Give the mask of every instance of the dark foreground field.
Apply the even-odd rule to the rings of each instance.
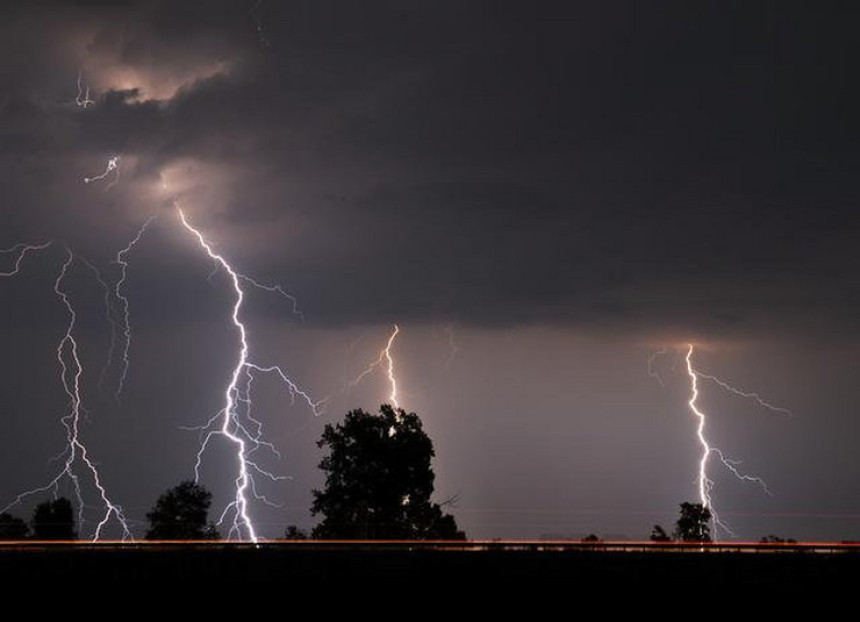
[[[482,585],[556,585],[662,591],[683,586],[749,588],[854,588],[860,578],[860,552],[845,550],[728,549],[705,551],[700,549],[594,548],[504,545],[455,547],[365,544],[317,545],[302,542],[298,544],[138,545],[33,545],[0,547],[0,581],[6,586],[17,584],[112,584],[230,582],[287,586],[346,584],[355,586],[404,585],[461,588],[478,582]]]

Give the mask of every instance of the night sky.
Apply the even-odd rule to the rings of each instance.
[[[255,380],[256,413],[282,458],[260,451],[261,464],[288,479],[259,486],[280,508],[254,503],[250,510],[262,536],[278,537],[289,523],[310,528],[311,489],[321,486],[319,433],[354,407],[375,411],[390,391],[381,370],[348,385],[377,356],[396,322],[401,328],[393,351],[401,405],[419,414],[435,444],[436,494],[471,538],[565,536],[646,537],[656,522],[671,530],[681,501],[697,501],[698,445],[683,354],[693,342],[695,367],[793,412],[772,412],[702,379],[699,406],[708,411],[707,436],[746,472],[765,479],[772,496],[712,465],[714,505],[739,538],[860,539],[860,386],[856,376],[860,299],[857,202],[860,126],[858,11],[851,3],[721,2],[302,1],[104,2],[7,2],[0,12],[0,248],[55,240],[51,248],[26,256],[17,277],[0,279],[0,504],[55,477],[65,443],[60,418],[69,410],[55,351],[70,318],[53,288],[69,247],[76,257],[63,284],[76,311],[84,416],[81,432],[112,499],[123,506],[138,538],[157,495],[194,473],[200,426],[218,411],[238,353],[231,284],[177,219],[176,204],[237,270],[296,295],[302,317],[279,295],[249,288],[243,314],[256,362],[281,365],[315,399],[330,398],[318,417],[271,376]],[[131,336],[129,378],[117,400],[118,362],[103,372],[111,338],[103,291],[84,258],[98,268],[112,289],[121,273],[113,260],[152,215],[158,216],[126,257]],[[214,518],[229,500],[237,465],[228,443],[216,438],[204,455],[200,480],[215,493]],[[89,483],[82,536],[91,536],[101,509]],[[89,183],[117,155],[120,174]],[[43,493],[9,510],[25,518]],[[77,106],[78,76],[94,104]],[[11,269],[16,254],[0,254],[0,273]]]

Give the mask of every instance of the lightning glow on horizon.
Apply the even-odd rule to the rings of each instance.
[[[268,472],[250,457],[263,446],[278,454],[273,445],[262,439],[262,423],[252,416],[251,386],[254,376],[252,372],[271,373],[277,375],[287,387],[293,400],[298,398],[306,403],[315,416],[319,415],[325,400],[315,401],[303,390],[298,387],[280,367],[259,365],[249,360],[250,351],[246,328],[240,316],[245,296],[241,283],[247,282],[266,291],[275,291],[286,295],[295,302],[294,298],[288,295],[278,286],[264,286],[236,271],[223,256],[215,252],[212,246],[199,231],[190,224],[178,203],[176,207],[182,224],[196,239],[207,255],[227,273],[236,297],[231,316],[232,322],[239,334],[240,347],[238,359],[224,394],[225,406],[205,424],[197,429],[204,433],[194,469],[195,477],[199,480],[202,457],[211,439],[216,435],[225,437],[235,446],[239,472],[235,481],[236,490],[234,499],[222,511],[218,524],[223,524],[232,515],[228,538],[240,538],[244,535],[253,542],[258,542],[258,537],[249,512],[249,495],[262,502],[272,504],[266,497],[258,493],[254,477],[255,473],[272,481],[279,481],[288,478]],[[219,429],[212,429],[220,419],[221,423]],[[244,411],[240,413],[240,405],[244,405]]]
[[[348,387],[354,387],[377,368],[385,364],[386,366],[386,373],[390,387],[389,401],[396,409],[400,409],[400,406],[397,395],[397,383],[395,375],[395,369],[394,359],[392,355],[392,350],[394,342],[400,331],[399,325],[393,324],[393,330],[388,339],[385,346],[380,352],[378,358],[374,361],[354,379],[348,383]]]
[[[713,480],[708,476],[708,465],[709,459],[713,454],[719,461],[733,476],[742,481],[755,483],[762,487],[766,494],[772,495],[766,484],[760,477],[745,474],[739,471],[740,461],[730,459],[718,448],[710,444],[706,437],[705,428],[707,415],[697,404],[699,393],[699,378],[705,378],[714,381],[720,386],[737,395],[754,399],[760,404],[771,410],[791,413],[786,409],[776,407],[765,402],[756,394],[738,390],[713,376],[701,373],[693,367],[692,360],[694,349],[693,344],[689,344],[685,359],[687,372],[690,382],[690,397],[688,401],[689,408],[698,421],[696,432],[702,451],[699,463],[697,479],[698,491],[701,504],[711,511],[715,538],[719,527],[731,536],[735,536],[733,532],[719,516],[714,506],[711,494],[714,484]]]
[[[82,461],[84,471],[90,473],[92,482],[105,508],[104,514],[94,530],[93,541],[99,540],[102,531],[113,517],[120,525],[123,533],[122,540],[133,539],[121,507],[110,500],[104,487],[98,470],[80,436],[80,426],[83,407],[81,381],[84,371],[78,352],[78,344],[74,335],[77,316],[68,294],[62,285],[76,256],[66,246],[66,258],[54,284],[54,291],[65,307],[69,316],[69,322],[56,350],[60,370],[60,380],[69,401],[69,410],[60,420],[66,431],[67,445],[60,457],[65,456],[63,469],[46,485],[21,493],[0,512],[4,512],[31,495],[51,491],[56,497],[61,480],[67,476],[73,486],[78,503],[78,524],[82,527],[84,523],[84,497],[79,474],[75,472],[75,464]]]

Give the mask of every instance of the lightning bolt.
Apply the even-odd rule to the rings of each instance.
[[[449,349],[449,354],[444,365],[444,369],[448,370],[453,362],[459,350],[459,349],[455,341],[454,334],[453,324],[450,324],[445,327],[445,332],[447,337]]]
[[[90,92],[89,86],[85,86],[82,81],[82,72],[79,70],[77,82],[78,93],[75,100],[76,105],[85,109],[91,105],[95,105],[95,102],[89,98]]]
[[[708,463],[711,456],[715,456],[726,469],[739,480],[758,484],[769,496],[771,493],[766,484],[760,477],[744,474],[739,469],[740,461],[730,459],[718,448],[713,446],[708,442],[705,432],[707,414],[697,406],[697,402],[699,394],[699,378],[713,380],[720,386],[737,395],[754,399],[760,404],[771,410],[791,413],[786,409],[772,406],[760,398],[757,394],[741,391],[714,377],[697,371],[693,366],[692,361],[694,346],[689,344],[685,359],[688,376],[690,380],[690,397],[688,401],[689,408],[698,421],[696,432],[698,440],[702,450],[698,471],[697,481],[700,501],[703,506],[711,510],[715,538],[718,526],[731,536],[735,535],[725,522],[720,519],[714,507],[711,494],[714,484],[713,480],[708,476]]]
[[[104,292],[104,303],[106,319],[110,325],[110,336],[108,352],[105,364],[102,369],[99,378],[98,385],[100,393],[102,392],[106,373],[110,366],[112,361],[117,339],[117,322],[114,316],[114,310],[111,301],[111,289],[98,267],[86,258],[80,255],[80,259],[91,271]]]
[[[660,374],[653,367],[654,363],[658,357],[664,355],[668,352],[666,348],[662,348],[650,355],[647,360],[647,372],[648,376],[655,379],[662,387],[666,386]]]
[[[66,258],[54,284],[54,291],[67,310],[69,319],[65,332],[58,344],[56,352],[60,370],[60,380],[69,401],[69,411],[60,420],[66,431],[67,445],[61,456],[65,456],[63,469],[47,484],[20,494],[0,512],[4,512],[27,497],[38,493],[50,491],[56,496],[60,483],[64,477],[68,477],[73,486],[78,503],[78,517],[79,525],[84,526],[84,498],[79,474],[75,470],[76,463],[81,462],[85,472],[89,471],[93,483],[105,508],[103,516],[96,526],[93,537],[94,541],[98,540],[104,527],[114,518],[121,526],[123,533],[123,540],[132,539],[132,535],[129,529],[121,507],[111,502],[101,481],[101,476],[80,436],[80,425],[82,412],[81,379],[83,375],[83,368],[78,353],[78,345],[74,335],[77,316],[68,294],[62,286],[75,257],[71,250],[66,246]]]
[[[262,45],[267,48],[270,47],[270,41],[266,38],[263,26],[262,21],[257,12],[264,0],[257,0],[251,9],[250,14],[255,22],[259,40]]]
[[[392,348],[395,340],[400,331],[399,326],[394,323],[393,330],[388,339],[385,346],[380,352],[378,358],[375,360],[355,378],[349,382],[348,386],[353,387],[360,383],[364,378],[370,374],[376,369],[384,365],[390,388],[389,401],[398,411],[400,407],[397,396],[397,383],[395,375],[395,366],[394,359],[392,355]]]
[[[130,362],[129,357],[131,338],[130,315],[130,306],[127,296],[123,293],[122,288],[126,280],[129,264],[124,258],[140,240],[151,224],[157,219],[157,215],[153,215],[143,224],[129,244],[118,252],[115,259],[115,263],[120,266],[120,277],[115,284],[114,291],[116,299],[120,301],[122,316],[122,334],[123,338],[122,355],[122,368],[116,392],[117,400],[121,396],[127,379]],[[113,342],[109,354],[108,365],[110,365],[113,353]]]
[[[298,399],[305,402],[315,416],[319,415],[325,400],[315,401],[304,391],[298,387],[279,366],[262,366],[250,361],[247,330],[240,316],[245,296],[241,283],[248,283],[265,291],[282,293],[293,299],[277,286],[264,286],[236,271],[223,256],[217,253],[199,230],[193,227],[177,203],[176,208],[182,224],[194,237],[207,255],[227,273],[236,296],[231,315],[232,322],[238,332],[240,341],[239,356],[224,394],[224,408],[198,429],[204,434],[195,466],[195,476],[199,480],[202,456],[214,436],[222,436],[235,446],[238,472],[235,482],[235,497],[224,509],[218,522],[220,526],[232,516],[228,537],[241,539],[243,534],[254,543],[258,542],[258,537],[250,516],[249,495],[262,502],[271,503],[257,492],[254,476],[258,475],[273,481],[288,479],[265,470],[251,458],[262,446],[274,451],[273,445],[262,440],[262,423],[251,415],[252,408],[251,387],[255,372],[275,374],[284,382],[293,400]],[[220,428],[213,429],[220,421]],[[239,409],[244,405],[244,413]]]
[[[118,183],[120,176],[120,171],[119,164],[120,156],[113,156],[108,159],[105,171],[99,175],[92,177],[84,177],[83,182],[87,184],[104,179],[113,172],[115,174],[113,179],[104,190],[108,190]]]
[[[789,416],[793,416],[793,412],[786,408],[776,406],[766,401],[756,392],[748,392],[737,388],[714,376],[700,372],[696,372],[699,377],[709,380],[713,382],[727,391],[737,396],[751,399],[755,401],[764,408],[773,412],[784,414]]]
[[[0,255],[11,254],[18,254],[15,258],[13,266],[10,271],[0,272],[0,277],[9,277],[16,276],[20,271],[22,262],[28,253],[46,249],[52,244],[52,240],[39,245],[33,245],[22,243],[17,244],[11,248],[5,249],[0,249]]]

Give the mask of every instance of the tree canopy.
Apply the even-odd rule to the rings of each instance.
[[[211,504],[212,494],[202,486],[189,479],[170,489],[159,497],[153,510],[145,515],[151,525],[144,538],[148,540],[194,540],[217,539],[220,537],[212,524],[208,523],[208,510]]]
[[[33,538],[37,540],[77,540],[77,534],[73,506],[67,498],[61,497],[51,501],[47,501],[39,504],[35,507],[31,521],[31,526],[33,533]]]
[[[0,540],[23,540],[29,536],[29,528],[25,521],[8,513],[0,513]]]
[[[331,539],[465,539],[465,534],[458,530],[454,517],[443,512],[439,504],[431,502],[435,477],[430,460],[435,456],[432,441],[424,431],[418,415],[383,404],[377,416],[359,409],[348,412],[342,423],[326,425],[318,446],[329,450],[318,466],[326,473],[325,489],[313,491],[312,515],[322,514],[324,518],[313,530],[313,537]]]
[[[672,540],[669,536],[665,531],[661,525],[655,524],[652,528],[650,536],[650,540],[654,542],[669,542]]]
[[[710,522],[712,515],[709,509],[700,503],[693,503],[685,502],[680,504],[680,516],[676,523],[675,536],[678,540],[690,542],[711,542],[711,533]]]

